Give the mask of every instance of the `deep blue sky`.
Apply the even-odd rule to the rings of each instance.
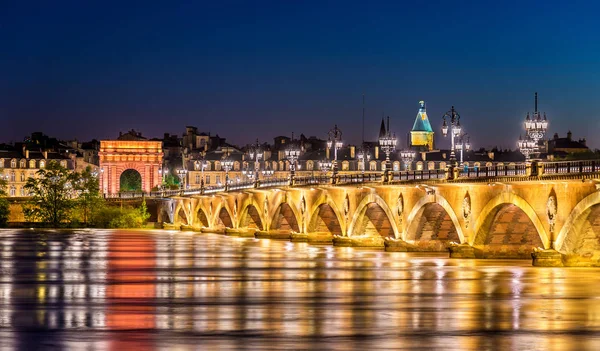
[[[35,130],[66,139],[112,138],[133,127],[148,136],[160,136],[165,132],[181,134],[187,124],[226,137],[233,143],[244,144],[257,138],[272,141],[272,136],[304,133],[321,137],[337,122],[349,143],[361,142],[361,94],[366,93],[366,139],[375,140],[382,112],[391,116],[392,128],[405,144],[421,99],[426,100],[431,123],[438,132],[442,114],[454,104],[463,117],[462,123],[475,146],[515,147],[526,111],[533,111],[533,93],[539,91],[541,111],[546,111],[550,120],[550,134],[572,130],[575,137],[587,137],[591,147],[599,147],[600,117],[600,1],[416,1],[408,2],[246,1],[164,1],[0,1],[0,141],[18,141]],[[438,146],[446,147],[447,141],[438,137]]]

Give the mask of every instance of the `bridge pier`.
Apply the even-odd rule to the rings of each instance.
[[[349,237],[345,236],[335,235],[333,238],[333,246],[350,247],[357,247],[380,248],[384,248],[384,241],[383,237],[379,236],[370,236],[366,235],[354,236]]]
[[[542,250],[540,249],[536,249],[531,253],[532,259],[532,265],[539,267],[564,267],[563,260],[563,255],[557,251],[553,249]]]

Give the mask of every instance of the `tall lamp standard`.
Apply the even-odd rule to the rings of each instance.
[[[336,184],[335,181],[337,174],[337,150],[343,146],[342,137],[342,131],[335,124],[334,128],[329,131],[328,134],[327,148],[329,149],[333,148],[334,154],[334,159],[332,163],[332,183]]]
[[[229,172],[233,167],[233,161],[227,157],[227,158],[222,161],[222,166],[225,171],[225,191],[227,191],[229,187]]]
[[[386,135],[379,137],[379,143],[380,147],[386,156],[385,164],[384,177],[384,182],[389,182],[389,170],[391,166],[389,155],[396,149],[397,141],[395,134],[393,135],[390,134],[389,123],[389,115],[387,121],[387,126]]]
[[[363,175],[365,173],[366,167],[366,163],[370,161],[371,157],[369,150],[363,147],[357,152],[357,157],[360,163],[359,164],[361,165],[360,169]]]
[[[248,149],[250,159],[254,162],[254,178],[257,182],[259,178],[260,164],[259,162],[264,155],[263,151],[260,149],[260,145],[258,140],[257,138],[256,143],[254,146],[250,146],[249,151]],[[253,177],[248,177],[251,178]]]
[[[538,96],[536,91],[535,96],[535,109],[532,118],[528,112],[525,121],[525,129],[529,138],[535,142],[535,147],[533,153],[537,153],[538,149],[539,141],[544,138],[547,131],[548,125],[548,121],[545,112],[543,118],[538,110]]]
[[[518,147],[520,152],[525,156],[526,162],[530,162],[530,155],[534,153],[536,151],[537,147],[537,143],[533,140],[527,136],[524,140],[520,135],[517,145]]]
[[[451,147],[450,160],[453,167],[457,166],[456,165],[455,144],[455,137],[458,137],[461,133],[460,116],[453,106],[452,106],[450,111],[447,111],[443,116],[442,134],[446,137],[450,128]],[[445,118],[448,118],[450,124],[449,128]]]
[[[466,133],[462,133],[458,138],[458,140],[456,144],[456,149],[460,151],[460,163],[462,166],[463,162],[463,150],[468,152],[471,148],[470,141],[470,139]]]
[[[408,171],[410,170],[410,167],[416,156],[416,155],[415,151],[409,150],[402,150],[401,152],[400,150],[400,155],[401,159],[405,166],[405,170]]]
[[[186,175],[188,171],[185,169],[177,169],[177,174],[180,179],[181,188],[182,190],[185,189],[186,181]]]
[[[294,185],[295,176],[296,164],[297,161],[300,155],[301,150],[296,146],[293,140],[292,141],[289,148],[285,149],[285,156],[288,161],[289,161],[290,165],[290,185]]]

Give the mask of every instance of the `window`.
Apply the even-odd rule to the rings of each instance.
[[[4,159],[1,159],[0,157],[0,168],[4,168]]]
[[[235,171],[239,171],[240,169],[240,163],[239,161],[235,161],[234,164],[234,169]]]
[[[30,160],[29,163],[29,168],[36,168],[36,164],[35,160]]]
[[[442,169],[446,169],[447,167],[447,166],[446,162],[440,162],[439,168]]]
[[[16,168],[17,164],[17,163],[16,159],[12,159],[10,164],[11,166],[11,168]]]
[[[17,196],[16,195],[16,190],[15,186],[11,186],[10,189],[9,193],[11,197]]]
[[[200,171],[200,164],[197,160],[194,164],[194,170],[198,171],[199,169]]]
[[[219,161],[215,161],[215,169],[216,171],[220,171],[221,169],[221,163]]]
[[[12,182],[15,182],[15,172],[11,172],[10,178]]]
[[[208,174],[205,178],[205,183],[206,185],[210,184],[210,177]]]
[[[434,170],[435,168],[435,163],[433,161],[429,161],[431,162],[428,162],[428,170]]]
[[[26,195],[25,192],[25,188],[23,187],[21,187],[20,192],[20,196],[22,196],[22,197]]]
[[[309,171],[313,171],[314,165],[314,164],[312,160],[308,160],[310,161],[307,161],[306,165],[306,169]]]
[[[65,168],[67,167],[67,162],[66,160],[62,160],[61,162],[60,160],[60,165]]]
[[[200,174],[196,174],[195,177],[195,182],[196,184],[200,184],[201,183],[201,179]]]
[[[220,175],[217,175],[216,178],[216,182],[219,186],[221,184],[220,177]]]
[[[342,164],[342,171],[348,171],[349,169],[349,162],[347,161],[343,161]]]
[[[399,171],[400,169],[400,163],[397,161],[396,160],[393,164],[393,171]]]
[[[22,172],[20,175],[20,181],[23,182],[25,181],[25,172]]]
[[[418,161],[416,166],[416,170],[420,171],[423,170],[423,163],[422,161]]]
[[[41,160],[40,163],[39,168],[43,169],[44,167],[45,169],[45,164],[46,164],[45,160]]]
[[[369,164],[369,170],[372,171],[376,171],[377,169],[377,162],[375,161],[371,161]]]
[[[26,168],[26,161],[27,160],[23,159],[21,161],[20,159],[19,167],[22,168]]]

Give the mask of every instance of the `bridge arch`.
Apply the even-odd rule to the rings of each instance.
[[[475,223],[474,230],[474,235],[470,244],[476,246],[485,244],[486,250],[494,250],[494,244],[503,252],[494,253],[494,257],[528,257],[532,249],[537,246],[549,247],[549,241],[547,233],[533,207],[523,198],[511,192],[503,192],[489,201],[481,211]]]
[[[344,221],[336,204],[332,201],[330,197],[323,193],[313,205],[311,210],[307,228],[307,232],[329,232],[334,235],[344,235],[345,229]]]
[[[359,235],[363,232],[372,234],[377,233],[384,237],[388,237],[399,238],[398,229],[392,212],[387,203],[381,197],[373,193],[371,193],[364,197],[357,207],[348,228],[348,236]]]
[[[242,209],[241,208],[238,225],[238,228],[255,228],[261,230],[265,229],[265,222],[262,215],[262,211],[260,211],[260,207],[254,198],[250,201],[247,201]]]
[[[214,227],[224,227],[235,228],[234,223],[233,216],[231,211],[228,205],[224,199],[221,200],[215,209],[213,216],[212,222]]]
[[[589,247],[592,246],[600,246],[600,192],[594,192],[583,199],[573,208],[558,235],[554,244],[556,250],[566,254],[573,253],[579,253],[587,256],[594,251],[600,251],[600,247]],[[587,241],[588,245],[583,245],[583,240]],[[587,251],[586,246],[591,249]]]
[[[456,241],[465,242],[465,237],[461,226],[454,210],[446,199],[442,196],[438,194],[424,196],[414,205],[408,217],[403,240],[413,242],[418,245],[422,244],[428,246],[433,246],[428,249],[441,251],[445,250],[451,241]],[[427,230],[427,234],[423,235],[425,230]]]
[[[298,212],[297,208],[292,204],[283,201],[278,204],[273,213],[271,223],[271,229],[278,230],[289,230],[293,232],[301,232],[301,217]]]
[[[181,201],[179,201],[174,212],[174,223],[179,223],[185,225],[189,225],[191,224],[190,220],[191,216],[190,215],[186,209],[185,202]]]

